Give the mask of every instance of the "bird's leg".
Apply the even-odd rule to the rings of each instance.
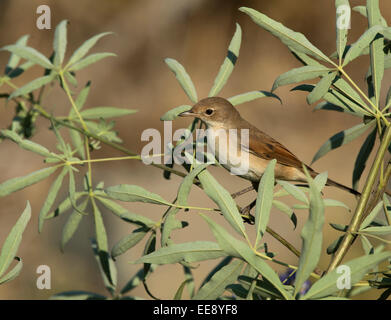
[[[234,200],[237,196],[238,197],[254,189],[254,187],[252,186],[250,186],[246,188],[237,192],[231,194],[231,196]]]

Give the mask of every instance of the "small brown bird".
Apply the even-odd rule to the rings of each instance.
[[[226,99],[219,97],[210,97],[202,100],[193,106],[191,110],[181,113],[180,116],[185,117],[196,117],[203,121],[212,134],[218,130],[223,130],[228,131],[235,128],[240,136],[240,129],[248,129],[249,135],[249,146],[244,146],[240,144],[241,139],[237,138],[237,154],[244,152],[248,152],[248,172],[238,175],[251,181],[255,189],[256,189],[263,174],[270,160],[276,159],[275,172],[275,179],[297,182],[307,182],[307,180],[302,167],[304,163],[280,143],[242,118],[236,108]],[[360,195],[359,192],[332,180],[328,179],[326,185],[339,188],[349,192],[355,195]],[[218,151],[218,138],[215,138],[215,156],[220,163]],[[315,177],[318,173],[308,166],[306,166],[311,176]],[[232,172],[232,164],[228,160],[223,166]]]

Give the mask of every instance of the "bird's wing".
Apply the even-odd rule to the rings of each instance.
[[[290,166],[297,168],[302,170],[302,162],[292,153],[285,147],[274,139],[250,124],[248,122],[245,127],[249,127],[249,146],[242,146],[248,149],[249,152],[261,158],[269,160],[276,159],[278,163],[283,165]]]

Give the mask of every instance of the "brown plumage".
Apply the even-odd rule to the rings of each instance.
[[[179,114],[182,116],[190,116],[199,118],[207,125],[208,129],[216,130],[223,129],[225,130],[234,129],[249,129],[249,146],[238,145],[238,148],[242,147],[242,149],[249,153],[249,162],[250,172],[240,176],[255,183],[259,181],[269,161],[273,159],[277,161],[275,168],[275,177],[282,180],[302,182],[307,182],[303,169],[303,162],[301,161],[283,145],[242,118],[237,110],[228,100],[218,97],[211,97],[202,100],[195,104],[190,111]],[[327,185],[337,187],[356,195],[360,193],[348,187],[338,183],[328,178]],[[305,165],[312,177],[316,176],[317,172]],[[231,166],[228,163],[225,167],[229,170]],[[238,134],[240,135],[240,130],[238,130]],[[238,137],[239,142],[241,137]]]

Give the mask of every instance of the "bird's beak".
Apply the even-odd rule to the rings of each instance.
[[[198,115],[194,113],[190,111],[186,111],[179,114],[180,117],[195,117]]]

